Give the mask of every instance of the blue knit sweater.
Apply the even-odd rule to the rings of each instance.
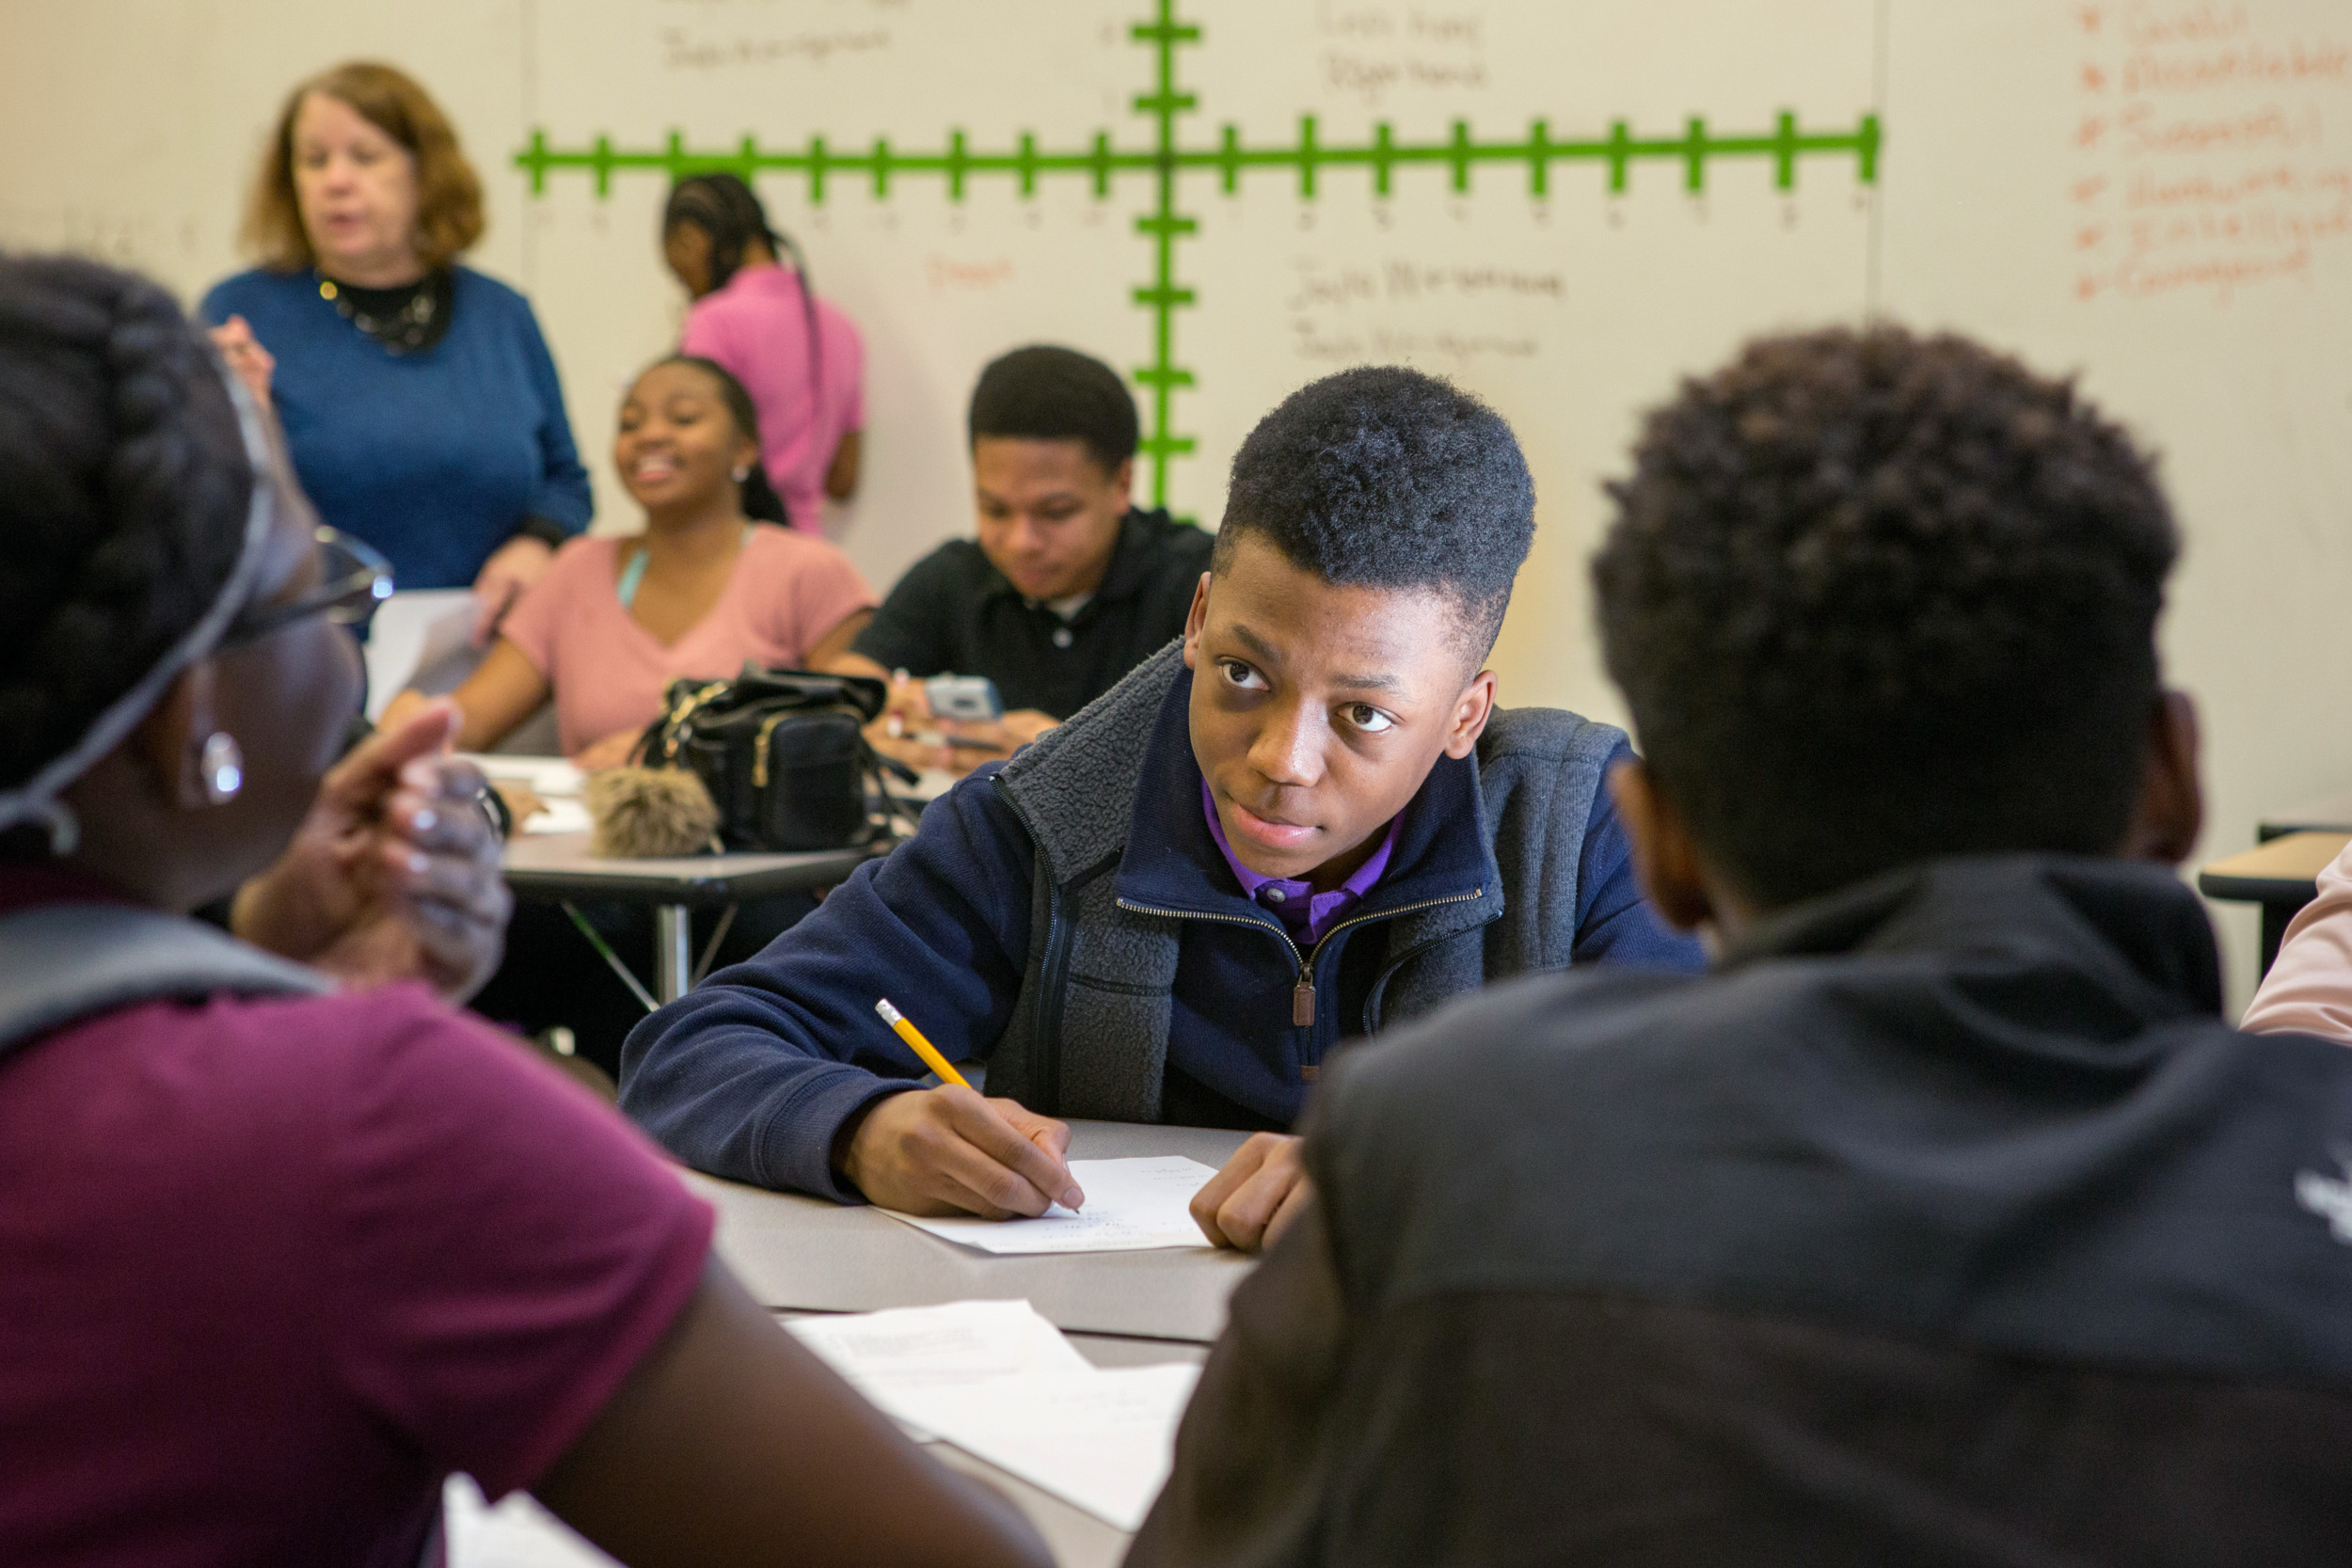
[[[570,432],[555,369],[528,301],[511,288],[460,266],[447,334],[429,350],[395,356],[344,320],[319,293],[317,273],[248,271],[221,282],[205,296],[201,313],[213,325],[240,314],[277,361],[273,395],[295,471],[325,521],[373,544],[391,561],[401,589],[469,587],[488,556],[533,515],[577,533],[592,516],[590,486]]]

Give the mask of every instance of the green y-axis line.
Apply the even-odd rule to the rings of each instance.
[[[1172,402],[1176,389],[1195,385],[1193,372],[1175,362],[1175,312],[1197,303],[1196,292],[1176,282],[1175,242],[1198,231],[1198,220],[1177,211],[1179,162],[1175,117],[1197,107],[1197,96],[1177,90],[1176,52],[1180,44],[1198,44],[1202,34],[1199,25],[1177,21],[1173,0],[1157,0],[1157,18],[1132,25],[1131,37],[1155,50],[1155,90],[1136,97],[1132,107],[1154,120],[1153,169],[1156,193],[1152,209],[1136,219],[1136,230],[1153,243],[1153,277],[1149,284],[1134,289],[1132,298],[1149,311],[1152,335],[1152,360],[1133,372],[1151,399],[1149,433],[1138,446],[1149,464],[1151,503],[1156,508],[1167,505],[1170,463],[1196,449],[1196,440],[1173,430]]]

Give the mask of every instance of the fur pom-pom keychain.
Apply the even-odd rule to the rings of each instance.
[[[591,772],[586,778],[582,796],[593,819],[589,853],[605,858],[649,858],[691,855],[720,850],[718,810],[699,777],[688,768],[630,766]]]

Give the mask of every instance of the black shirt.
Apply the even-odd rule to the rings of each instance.
[[[1189,524],[1177,523],[1163,510],[1132,509],[1123,519],[1111,561],[1093,596],[1066,621],[1045,604],[1025,600],[971,540],[949,541],[908,570],[852,645],[854,652],[887,668],[923,676],[949,673],[991,677],[1008,710],[1039,709],[1059,720],[1068,718],[1182,632],[1200,576],[1207,569],[1214,535]]]
[[[1729,943],[1705,978],[1578,968],[1503,983],[1330,1060],[1318,1084],[1304,1155],[1317,1198],[1232,1298],[1230,1321],[1186,1411],[1168,1483],[1125,1560],[1128,1564],[1729,1563],[1767,1565],[2342,1564],[2352,1534],[2344,1456],[2352,1444],[2351,1058],[2340,1045],[2290,1036],[2243,1037],[2224,1024],[2215,941],[2198,897],[2159,866],[2017,854],[1926,862],[1776,914]]]

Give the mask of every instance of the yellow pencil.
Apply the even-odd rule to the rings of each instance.
[[[876,1011],[916,1053],[926,1066],[945,1082],[969,1088],[969,1084],[921,1032],[885,998],[877,1000]]]

